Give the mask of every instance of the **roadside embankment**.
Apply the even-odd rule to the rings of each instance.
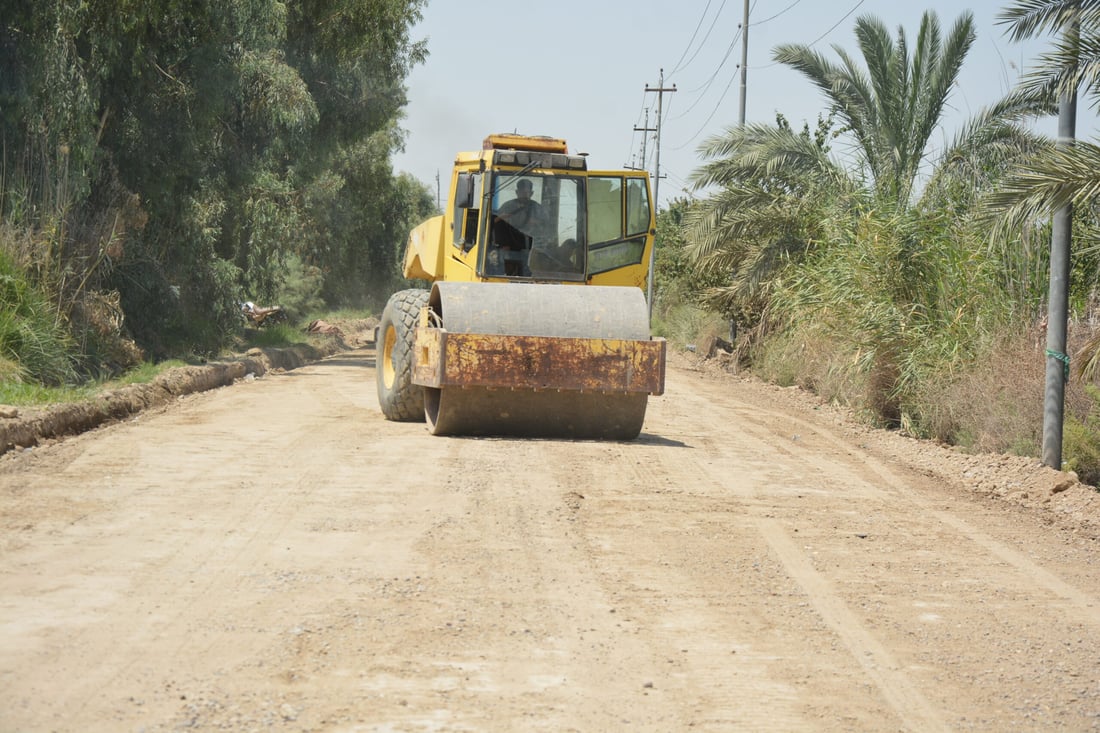
[[[35,408],[0,406],[0,456],[14,449],[27,449],[44,441],[78,434],[110,422],[126,419],[142,411],[164,405],[185,395],[230,385],[239,379],[261,377],[270,371],[291,370],[350,348],[338,332],[313,344],[302,344],[281,348],[253,348],[242,355],[225,360],[198,365],[173,368],[162,373],[149,382],[104,391],[85,401]]]

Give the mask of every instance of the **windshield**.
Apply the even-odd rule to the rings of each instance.
[[[489,275],[561,280],[583,280],[585,271],[585,231],[583,178],[571,176],[550,176],[527,173],[521,175],[506,172],[495,175],[490,193],[492,214],[489,245],[486,249],[485,273]]]

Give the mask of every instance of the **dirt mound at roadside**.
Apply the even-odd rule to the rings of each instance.
[[[17,448],[29,448],[47,440],[78,434],[112,421],[121,420],[148,409],[163,405],[184,395],[229,385],[249,375],[260,377],[270,371],[294,369],[351,347],[341,333],[318,346],[303,344],[285,348],[253,348],[243,355],[229,360],[171,369],[159,375],[150,382],[105,391],[86,401],[62,404],[40,409],[18,408],[7,406],[0,410],[0,455]],[[352,343],[362,343],[361,336],[352,334]]]
[[[899,432],[871,427],[858,420],[849,409],[829,403],[819,396],[798,387],[783,387],[765,383],[749,373],[740,372],[728,357],[707,358],[703,355],[671,352],[669,359],[712,379],[753,382],[769,400],[821,416],[828,416],[838,432],[843,432],[860,447],[900,462],[925,475],[939,477],[943,482],[959,485],[978,495],[1049,513],[1049,517],[1081,528],[1092,536],[1100,537],[1100,492],[1096,487],[1080,482],[1077,474],[1044,466],[1035,458],[1007,454],[971,453],[932,441],[905,436]]]

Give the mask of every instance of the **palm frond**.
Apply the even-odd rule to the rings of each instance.
[[[990,215],[997,217],[995,234],[1000,236],[1004,232],[1050,216],[1053,212],[1066,205],[1082,205],[1100,199],[1100,145],[1079,140],[1075,145],[1045,149],[1010,173],[999,190],[988,196],[986,208]]]
[[[1010,38],[1015,41],[1031,38],[1044,33],[1055,33],[1067,28],[1075,17],[1083,28],[1100,27],[1100,4],[1094,0],[1016,0],[1003,9],[997,16],[997,24],[1009,26],[1008,33]]]
[[[923,16],[915,48],[911,51],[903,27],[892,37],[882,21],[869,14],[856,19],[855,32],[861,55],[862,66],[840,48],[834,48],[841,63],[835,64],[807,46],[789,44],[778,47],[773,55],[775,59],[803,73],[823,92],[846,124],[847,132],[855,139],[859,153],[858,165],[870,172],[875,189],[883,199],[904,205],[908,203],[929,141],[940,121],[944,107],[975,37],[972,12],[962,12],[944,39],[936,13],[926,12]]]
[[[713,186],[726,186],[740,182],[781,177],[791,179],[802,177],[837,180],[840,168],[812,139],[774,125],[757,124],[727,128],[724,133],[705,139],[698,149],[700,156],[709,162],[694,171],[688,181],[697,189]]]

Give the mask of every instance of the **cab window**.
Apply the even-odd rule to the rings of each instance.
[[[649,223],[649,206],[648,191],[644,179],[603,176],[591,176],[588,182],[588,275],[594,275],[621,267],[639,264],[642,260]]]

